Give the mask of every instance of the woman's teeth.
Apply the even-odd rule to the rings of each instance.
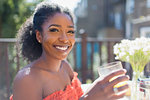
[[[57,46],[56,47],[57,49],[62,50],[67,50],[68,46],[63,47]]]

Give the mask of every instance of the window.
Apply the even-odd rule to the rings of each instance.
[[[143,27],[141,28],[140,29],[140,36],[143,37],[149,37],[150,39],[150,27]]]
[[[132,0],[127,0],[126,7],[126,13],[129,14],[133,13],[134,11],[134,2],[136,1]],[[150,1],[150,0],[149,0],[149,1]]]
[[[119,30],[122,29],[122,26],[121,19],[122,21],[121,14],[120,12],[116,12],[114,16],[114,24],[115,28]]]
[[[111,27],[114,23],[114,16],[113,12],[110,12],[109,17],[109,21]]]
[[[150,0],[147,0],[146,6],[148,7],[146,8],[150,8]]]

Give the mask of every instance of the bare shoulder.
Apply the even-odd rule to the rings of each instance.
[[[32,81],[34,78],[34,82],[36,80],[35,75],[35,71],[34,73],[30,67],[24,67],[23,69],[19,70],[15,78],[14,82],[18,82],[27,81]]]
[[[12,97],[16,100],[41,100],[42,98],[42,94],[41,96],[42,92],[41,94],[42,90],[40,89],[42,89],[39,81],[36,76],[34,72],[33,73],[30,67],[26,67],[26,68],[21,69],[17,74],[14,80],[13,89],[13,93],[14,97]]]
[[[71,66],[67,60],[63,60],[62,62],[63,64],[63,68],[64,66],[65,70],[67,70],[70,76],[73,77],[74,73],[72,72],[74,72]]]

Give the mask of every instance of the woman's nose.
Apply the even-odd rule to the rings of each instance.
[[[63,42],[64,43],[68,43],[68,41],[69,41],[67,36],[66,33],[65,33],[61,34],[61,36],[59,37],[59,41]]]

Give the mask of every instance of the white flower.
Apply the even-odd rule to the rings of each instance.
[[[126,53],[124,52],[120,52],[119,55],[119,57],[122,57],[126,55]]]
[[[126,60],[129,61],[129,56],[126,56]]]
[[[131,63],[129,62],[145,62],[150,60],[150,38],[140,37],[142,38],[137,38],[134,40],[129,40],[125,39],[121,40],[121,43],[118,43],[114,45],[114,54],[116,55],[115,59],[117,59]],[[144,60],[143,58],[144,56]]]
[[[144,55],[148,55],[146,54],[150,53],[150,45],[143,48]]]
[[[122,40],[121,39],[121,43],[125,44],[129,44],[130,42],[130,40],[126,39]]]
[[[134,45],[132,49],[135,50],[140,50],[141,48],[139,45],[135,45],[135,47]]]
[[[119,52],[119,48],[118,50],[119,46],[117,43],[114,47],[114,54],[118,54]]]
[[[120,58],[117,56],[114,58],[117,60]]]
[[[132,49],[129,50],[129,55],[134,55],[135,51]]]

